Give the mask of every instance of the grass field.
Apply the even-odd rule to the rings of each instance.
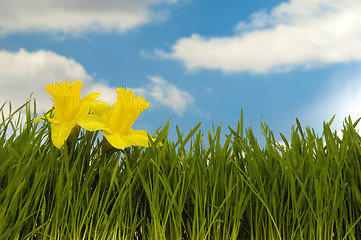
[[[155,142],[148,148],[134,146],[119,150],[113,149],[104,154],[100,131],[92,132],[81,130],[79,135],[69,139],[62,148],[58,149],[51,143],[51,125],[48,121],[34,122],[36,108],[28,102],[20,109],[11,112],[10,117],[4,116],[5,104],[0,109],[2,117],[0,125],[0,239],[155,239],[250,239],[259,240],[270,239],[299,240],[361,239],[361,137],[355,129],[358,122],[353,123],[350,118],[345,120],[341,138],[330,129],[331,122],[324,123],[322,135],[317,135],[312,128],[302,126],[297,119],[289,141],[282,135],[283,143],[277,142],[273,133],[265,123],[261,123],[261,131],[267,143],[263,146],[259,145],[252,129],[243,128],[243,114],[237,126],[230,126],[225,140],[221,141],[221,129],[217,126],[207,132],[199,131],[200,123],[187,133],[178,132],[178,138],[174,141],[168,139],[169,123],[154,133]],[[20,110],[27,116],[23,122],[18,118]]]

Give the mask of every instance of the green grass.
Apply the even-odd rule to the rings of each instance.
[[[197,239],[306,239],[328,240],[335,239],[361,239],[361,138],[355,129],[358,122],[352,123],[351,119],[345,119],[342,139],[330,129],[331,122],[324,123],[322,135],[318,136],[312,128],[302,127],[297,119],[289,141],[281,134],[284,144],[277,143],[273,133],[265,123],[261,123],[261,131],[265,139],[265,144],[261,148],[252,130],[243,128],[243,114],[236,128],[229,127],[229,134],[221,142],[221,127],[215,127],[204,134],[200,129],[200,123],[187,133],[181,133],[177,127],[178,137],[175,142],[168,139],[169,122],[155,133],[156,141],[150,148],[133,147],[101,154],[101,133],[81,131],[77,139],[70,141],[60,150],[53,146],[50,137],[50,125],[46,121],[31,123],[36,107],[27,103],[21,108],[26,111],[25,124],[18,116],[20,109],[12,112],[9,117],[5,116],[5,104],[0,109],[0,210],[0,239]],[[164,145],[156,147],[160,141]]]

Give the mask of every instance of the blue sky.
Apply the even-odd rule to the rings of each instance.
[[[175,139],[175,124],[185,133],[201,121],[204,132],[211,128],[213,123],[217,126],[221,123],[226,134],[228,125],[235,129],[243,108],[246,127],[251,124],[254,131],[259,133],[260,119],[265,120],[275,133],[281,132],[288,136],[297,116],[303,125],[309,125],[321,133],[322,122],[336,115],[334,130],[340,130],[344,117],[351,115],[354,120],[361,116],[361,26],[361,3],[357,0],[298,0],[284,1],[268,0],[240,1],[202,0],[103,0],[28,1],[24,0],[13,1],[0,0],[0,103],[10,101],[16,106],[22,104],[33,91],[40,111],[45,111],[52,105],[43,87],[51,82],[76,79],[84,82],[83,93],[100,91],[102,100],[112,103],[116,100],[115,88],[120,87],[131,88],[135,93],[144,96],[152,105],[140,115],[134,126],[135,129],[144,129],[152,133],[157,128],[164,125],[171,116],[171,138]]]

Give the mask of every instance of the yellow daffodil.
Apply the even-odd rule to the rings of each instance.
[[[80,99],[80,92],[83,85],[82,81],[75,81],[74,79],[73,83],[66,81],[60,84],[57,81],[56,84],[48,84],[45,88],[46,92],[51,94],[53,99],[54,105],[54,111],[46,115],[47,119],[51,122],[51,135],[53,144],[58,148],[62,146],[69,136],[74,126],[76,126],[78,119],[89,114],[90,107],[92,102],[101,94],[99,93],[91,93]],[[45,119],[45,117],[40,117],[33,120],[37,121]]]
[[[100,101],[93,101],[91,109],[92,114],[78,120],[78,124],[85,129],[90,130],[88,131],[102,130],[103,135],[112,146],[118,149],[123,149],[132,145],[148,147],[149,145],[148,133],[144,130],[134,130],[132,127],[135,121],[142,112],[150,106],[150,103],[145,101],[141,96],[135,97],[134,93],[128,89],[118,88],[116,91],[118,95],[116,102],[111,106],[107,103]]]

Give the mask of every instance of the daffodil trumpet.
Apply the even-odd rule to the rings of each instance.
[[[37,121],[41,120],[48,119],[51,124],[51,136],[54,146],[60,149],[68,138],[71,133],[73,128],[77,125],[77,121],[81,118],[84,119],[84,116],[88,116],[91,104],[100,94],[95,92],[87,95],[80,99],[80,94],[83,83],[79,81],[74,80],[73,83],[66,81],[62,83],[48,84],[45,88],[47,93],[51,94],[54,104],[54,110],[46,114],[46,118],[45,116],[34,119],[33,121]]]
[[[154,140],[146,130],[134,130],[132,127],[135,121],[142,112],[150,106],[150,103],[145,101],[141,96],[135,97],[134,93],[128,89],[119,88],[116,90],[117,94],[117,101],[112,106],[105,102],[96,100],[91,103],[91,110],[89,115],[82,115],[78,120],[78,124],[85,129],[91,131],[102,130],[103,135],[109,143],[109,144],[118,149],[124,149],[132,145],[148,147],[150,145],[149,138]]]

